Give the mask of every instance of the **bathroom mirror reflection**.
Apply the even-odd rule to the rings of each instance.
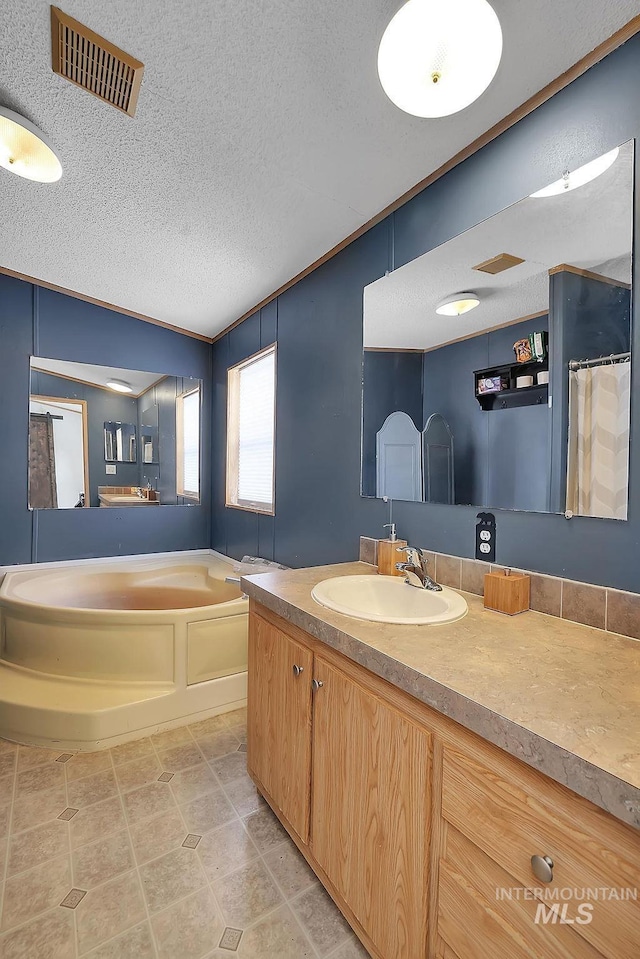
[[[29,427],[29,505],[30,509],[178,505],[199,503],[200,495],[201,381],[193,378],[113,368],[31,356]]]
[[[634,142],[629,141],[600,160],[600,173],[578,187],[575,171],[543,196],[532,195],[366,287],[364,291],[362,470],[361,495],[472,506],[627,519],[629,453]]]
[[[105,462],[122,462],[135,463],[137,452],[137,434],[136,425],[132,423],[125,423],[118,421],[109,421],[104,423]]]

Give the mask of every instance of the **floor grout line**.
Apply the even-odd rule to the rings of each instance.
[[[308,942],[314,954],[322,959],[320,952],[307,934],[305,929],[293,905],[294,901],[310,890],[313,886],[319,882],[318,878],[313,873],[313,881],[306,887],[300,890],[293,896],[287,897],[265,858],[267,852],[269,853],[276,849],[293,842],[288,835],[281,843],[275,844],[263,853],[260,854],[265,867],[272,879],[283,896],[285,906],[287,906],[297,925],[300,929],[304,939]],[[336,948],[340,948],[341,944]]]
[[[113,755],[110,750],[109,754],[115,779],[116,779],[117,793],[125,823],[139,891],[145,913],[151,939],[152,947],[154,951],[155,959],[159,956],[159,952],[145,894],[144,887],[140,873],[135,852],[135,848],[130,830],[130,825],[124,804],[123,794],[118,785],[117,776],[115,772],[116,767],[114,762]],[[115,939],[119,935],[128,930],[121,930],[118,934],[111,939]],[[139,923],[134,923],[130,928],[134,928]]]
[[[71,876],[71,883],[73,889],[75,886],[75,869],[71,839],[71,828],[68,820],[65,823],[67,835],[67,843],[69,854],[69,860]],[[72,916],[73,935],[75,952],[77,958],[79,954],[79,941],[76,910],[72,909]],[[69,799],[67,764],[63,763],[64,772],[65,808],[70,808]]]
[[[13,780],[12,797],[10,801],[9,820],[7,826],[7,831],[5,855],[3,869],[2,895],[0,903],[0,929],[3,928],[1,924],[4,918],[4,912],[9,858],[11,843],[14,808],[17,786],[18,747],[16,749],[14,759]]]
[[[169,783],[166,790],[172,799],[165,809],[132,823],[126,813],[125,796],[154,783],[156,779],[127,790],[120,781],[116,770],[127,763],[116,763],[110,747],[107,751],[109,760],[107,768],[90,773],[75,780],[68,780],[69,767],[65,764],[64,791],[66,806],[70,808],[69,789],[70,782],[79,782],[107,772],[111,773],[115,787],[112,795],[103,797],[80,807],[82,812],[105,802],[117,800],[123,822],[107,828],[107,832],[94,834],[89,842],[84,842],[74,848],[72,841],[72,820],[64,823],[67,833],[67,845],[72,881],[76,880],[74,858],[80,850],[86,849],[105,841],[125,830],[132,867],[91,886],[90,892],[125,876],[135,874],[136,883],[141,897],[144,917],[91,947],[83,956],[117,939],[138,926],[145,923],[149,930],[156,959],[158,959],[159,948],[152,920],[206,889],[211,896],[223,925],[227,926],[226,914],[214,888],[215,883],[222,891],[226,879],[238,870],[257,864],[264,870],[279,898],[278,902],[242,928],[243,933],[258,925],[280,910],[286,908],[288,923],[292,921],[311,957],[321,957],[320,947],[312,941],[295,909],[296,901],[319,883],[315,875],[293,895],[287,896],[266,858],[277,854],[277,850],[292,847],[296,855],[301,855],[285,831],[277,841],[265,848],[259,846],[252,836],[247,824],[250,819],[260,813],[264,813],[269,807],[242,789],[240,797],[235,787],[248,780],[243,762],[241,774],[225,782],[216,771],[216,765],[237,753],[235,745],[231,752],[207,758],[189,724],[185,729],[186,738],[180,743],[171,744],[154,742],[151,736],[142,738],[149,740],[149,750],[146,755],[153,758],[159,765],[161,770],[168,769],[178,776],[200,767],[211,774],[212,780],[200,789],[196,786],[196,794],[180,803]],[[177,812],[184,827],[185,835],[190,832],[205,836],[238,822],[244,832],[254,842],[255,854],[247,863],[236,864],[221,876],[210,877],[197,847],[194,851],[200,873],[192,890],[152,914],[144,891],[141,870],[148,865],[179,849],[178,845],[142,864],[138,863],[133,840],[133,831],[137,826],[152,822],[156,817]],[[192,831],[187,825],[184,811],[186,806],[214,792],[221,795],[229,805],[230,819],[200,833],[197,826]],[[196,744],[199,758],[190,765],[176,770],[173,763],[163,763],[161,754],[171,750]],[[5,878],[8,870],[9,850],[17,798],[18,768],[18,750],[16,750],[13,766],[14,772],[10,817],[4,868]],[[224,731],[232,733],[233,739],[239,744],[247,740],[242,721],[235,721],[233,726],[227,723],[200,737],[204,739]],[[11,933],[57,910],[57,905],[35,916],[31,916],[23,923],[11,929]],[[74,909],[73,926],[76,955],[81,956],[78,922],[78,915]],[[330,956],[338,952],[353,935],[352,931],[332,949]],[[52,819],[20,831],[17,835],[22,835],[54,821]],[[44,796],[58,786],[25,794],[25,798],[35,795]],[[23,873],[59,857],[52,856],[33,866],[29,866]],[[224,775],[228,775],[229,766],[217,766]],[[219,947],[219,943],[213,943],[212,947],[215,954]],[[234,770],[236,763],[232,760],[229,767]],[[178,761],[182,760],[178,752],[176,756]],[[136,762],[135,757],[127,762]],[[233,921],[229,920],[229,925],[233,926]]]

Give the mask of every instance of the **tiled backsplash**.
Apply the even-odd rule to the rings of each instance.
[[[531,576],[531,593],[530,604],[532,610],[630,637],[640,640],[640,594],[620,591],[615,589],[597,586],[523,570],[516,570]],[[427,551],[430,572],[436,581],[443,585],[480,595],[484,593],[484,576],[488,571],[505,568],[499,565]],[[377,566],[377,540],[360,536],[360,561]]]

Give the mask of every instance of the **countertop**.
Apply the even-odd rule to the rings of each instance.
[[[99,498],[100,502],[107,506],[113,507],[118,506],[154,506],[159,505],[159,500],[150,500],[144,497],[139,497],[133,494],[124,494],[100,493]]]
[[[640,642],[532,611],[510,617],[483,608],[483,598],[463,592],[470,610],[464,619],[445,625],[407,626],[376,623],[348,617],[318,605],[310,596],[314,584],[331,577],[375,572],[375,568],[360,562],[242,576],[242,589],[253,599],[357,663],[631,825],[640,829]]]

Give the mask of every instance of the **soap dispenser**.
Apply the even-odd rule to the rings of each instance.
[[[407,541],[397,539],[395,523],[388,523],[382,528],[390,528],[389,538],[378,541],[378,573],[382,575],[388,575],[405,576],[404,572],[396,569],[396,564],[403,561],[403,557],[397,550],[407,546]]]

